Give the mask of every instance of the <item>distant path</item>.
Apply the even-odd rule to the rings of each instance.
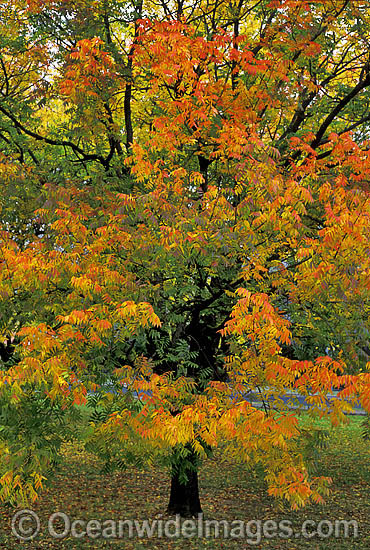
[[[306,400],[306,396],[303,396],[296,392],[292,391],[288,391],[283,395],[278,396],[284,403],[288,404],[290,409],[295,410],[309,410],[311,406]],[[245,394],[240,394],[244,399],[249,401],[259,407],[264,407],[259,393],[255,391],[252,391]],[[358,403],[354,407],[352,412],[344,414],[353,415],[359,415],[364,416],[368,413]],[[336,399],[338,392],[333,392],[326,395],[327,403]],[[105,390],[111,393],[116,393],[116,391],[112,389],[112,385],[108,385]],[[127,392],[127,388],[122,386],[122,391],[123,393]],[[142,393],[150,395],[149,390]],[[134,392],[135,397],[137,397],[136,392]],[[90,392],[88,393],[92,394],[95,392]]]
[[[296,392],[289,392],[287,391],[285,395],[278,396],[283,400],[283,402],[287,404],[290,402],[289,408],[292,409],[309,410],[311,406],[306,400],[306,396],[302,396]],[[259,406],[263,407],[263,403],[262,403],[260,398],[260,394],[256,392],[252,392],[243,395],[244,398],[254,403]],[[367,413],[358,402],[354,407],[353,411],[349,413],[344,413],[351,415],[358,415],[365,416]],[[328,403],[333,400],[337,399],[338,392],[332,392],[334,393],[327,394],[326,397]]]

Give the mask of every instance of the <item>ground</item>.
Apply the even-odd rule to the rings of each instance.
[[[324,505],[311,505],[295,513],[288,508],[279,508],[274,500],[267,496],[264,480],[257,472],[234,464],[219,452],[205,462],[200,473],[201,499],[206,519],[241,520],[247,522],[254,519],[263,522],[270,519],[277,522],[286,519],[292,522],[292,528],[299,534],[303,522],[308,519],[315,521],[344,519],[358,521],[358,538],[330,537],[323,540],[316,536],[309,539],[300,537],[262,539],[257,545],[256,540],[215,538],[164,538],[141,539],[136,536],[131,539],[117,540],[65,538],[57,541],[47,534],[48,517],[54,512],[60,511],[75,519],[97,519],[101,521],[109,519],[159,519],[166,507],[169,491],[169,479],[166,473],[154,468],[147,471],[131,468],[125,472],[103,475],[99,473],[99,465],[94,457],[85,453],[78,443],[65,446],[65,465],[54,478],[37,503],[31,507],[40,517],[41,531],[37,538],[30,542],[20,542],[11,534],[11,520],[14,510],[0,505],[0,548],[10,550],[22,548],[35,550],[39,549],[122,548],[126,550],[151,549],[228,550],[248,548],[290,550],[324,550],[370,549],[370,443],[361,439],[361,417],[350,418],[349,425],[332,432],[329,445],[320,458],[318,463],[320,474],[333,477],[332,490]],[[170,519],[163,514],[162,520]],[[320,422],[327,427],[325,421]]]

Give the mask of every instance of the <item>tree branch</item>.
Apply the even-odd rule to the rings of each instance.
[[[359,81],[357,85],[345,96],[339,102],[333,110],[331,111],[322,124],[319,129],[314,140],[312,141],[310,145],[312,149],[315,149],[322,144],[322,139],[330,125],[334,121],[337,116],[361,91],[370,85],[370,79],[369,66],[370,65],[366,64],[365,70],[367,74],[365,78]]]
[[[62,146],[67,147],[71,149],[82,156],[84,161],[90,160],[100,162],[105,168],[107,165],[107,161],[103,156],[95,154],[88,154],[81,148],[72,142],[67,140],[55,140],[39,134],[27,128],[11,113],[0,104],[0,112],[2,113],[13,122],[14,126],[26,135],[38,141],[42,141],[50,145],[57,146]]]

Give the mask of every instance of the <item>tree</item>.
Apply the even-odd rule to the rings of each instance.
[[[234,458],[262,464],[271,494],[300,507],[310,498],[319,502],[329,480],[311,476],[304,461],[302,437],[297,418],[279,396],[294,388],[312,404],[312,412],[340,422],[356,398],[370,411],[370,379],[366,364],[369,300],[369,152],[367,131],[370,78],[368,43],[370,7],[358,0],[290,0],[222,3],[184,2],[57,1],[10,1],[1,15],[2,34],[0,122],[2,193],[1,273],[0,286],[3,342],[1,384],[2,420],[1,497],[15,502],[34,498],[47,468],[56,458],[76,403],[95,402],[96,408],[91,419],[95,429],[87,444],[113,465],[122,466],[138,454],[144,462],[158,455],[171,469],[170,512],[195,516],[200,510],[197,473],[200,460],[223,440]],[[325,394],[336,387],[341,389],[338,400],[328,404]],[[107,381],[125,389],[114,397],[106,391]],[[254,390],[261,395],[259,407],[247,397]],[[26,418],[21,428],[13,419]],[[58,427],[50,431],[49,417]]]

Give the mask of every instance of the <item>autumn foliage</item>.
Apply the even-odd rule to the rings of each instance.
[[[219,2],[206,9],[204,1],[123,4],[118,1],[10,1],[0,20],[2,46],[0,79],[1,269],[0,275],[1,321],[0,405],[4,411],[0,433],[0,499],[18,502],[34,499],[66,436],[76,405],[92,402],[105,413],[90,420],[94,430],[86,445],[113,463],[116,452],[129,460],[137,454],[145,463],[163,456],[184,485],[199,461],[222,442],[235,459],[262,464],[270,494],[301,507],[310,499],[319,502],[331,480],[311,475],[305,459],[298,413],[281,396],[305,396],[312,413],[341,423],[356,401],[370,413],[369,333],[370,249],[370,153],[367,130],[370,77],[368,50],[370,7],[359,0]],[[340,390],[336,400],[328,402],[326,395],[336,389]],[[107,382],[114,384],[116,393],[107,392]]]

